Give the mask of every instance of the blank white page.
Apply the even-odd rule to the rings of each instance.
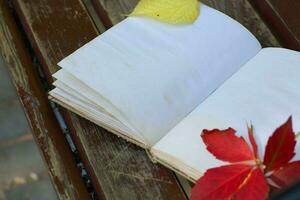
[[[209,95],[214,90],[261,49],[260,45],[253,35],[242,26],[227,16],[202,4],[199,19],[192,25],[170,25],[147,18],[139,17],[130,17],[120,23],[75,52],[59,63],[61,67],[105,98],[120,112],[137,131],[143,135],[149,145],[153,145]],[[103,108],[109,112],[111,110]],[[83,93],[86,91],[77,91]]]
[[[264,152],[263,148],[266,144],[267,140],[274,130],[286,121],[291,114],[293,116],[294,128],[295,131],[300,131],[300,52],[277,48],[267,48],[262,51],[228,80],[173,129],[157,144],[152,149],[152,153],[161,160],[176,168],[190,177],[196,179],[209,168],[226,164],[218,160],[208,152],[200,136],[203,129],[224,129],[231,127],[238,131],[237,135],[242,135],[247,139],[247,131],[246,124],[251,121],[255,129],[255,137],[259,145],[261,158]],[[300,148],[298,139],[297,153],[296,158],[300,160]]]

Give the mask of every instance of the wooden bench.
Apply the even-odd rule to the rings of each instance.
[[[136,0],[0,0],[0,48],[22,103],[33,133],[47,167],[54,186],[60,199],[154,199],[188,199],[176,175],[171,171],[158,164],[152,163],[144,150],[117,137],[88,121],[48,101],[47,92],[52,88],[51,84],[53,80],[51,74],[58,70],[57,62],[123,19],[125,14],[130,13],[138,1]],[[246,26],[261,42],[265,46],[282,46],[300,50],[300,33],[299,16],[300,5],[298,0],[204,0],[205,3],[222,11],[236,19]]]

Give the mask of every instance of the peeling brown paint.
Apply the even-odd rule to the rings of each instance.
[[[22,39],[22,37],[9,11],[9,8],[4,0],[0,0],[0,49],[20,98],[21,103],[23,104],[24,110],[41,153],[48,168],[51,179],[60,199],[86,199],[89,197],[80,175],[75,165],[71,152],[52,111],[48,103],[47,97],[37,74],[34,70],[33,64]]]

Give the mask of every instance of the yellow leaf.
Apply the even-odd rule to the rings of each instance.
[[[153,18],[158,20],[164,22],[171,24],[190,24],[194,22],[198,18],[199,14],[199,6],[200,2],[197,0],[141,0],[133,11],[130,16],[145,16]]]

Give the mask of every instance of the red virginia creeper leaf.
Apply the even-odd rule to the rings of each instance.
[[[210,131],[206,130],[203,130],[203,132],[201,136],[203,140],[207,147],[207,150],[214,155],[217,159],[230,162],[238,162],[245,161],[254,160],[255,158],[249,146],[246,142],[243,137],[239,137],[235,135],[235,130],[231,128],[229,128],[225,130],[221,130],[215,129]]]
[[[256,159],[259,159],[258,154],[258,147],[254,137],[254,129],[252,125],[249,127],[248,125],[248,135],[252,148],[254,155]]]
[[[288,186],[298,181],[300,181],[300,161],[297,161],[289,163],[278,170],[275,171],[272,175],[272,180],[279,185],[279,186],[284,187]]]
[[[267,199],[269,191],[269,187],[267,182],[261,169],[259,167],[252,171],[252,172],[249,176],[247,181],[243,186],[237,193],[235,197],[235,200],[262,200]]]
[[[192,191],[191,195],[190,200],[214,200],[218,199],[219,200],[228,199],[232,197],[238,191],[240,187],[251,172],[253,167],[252,165],[237,164],[235,165],[231,165],[223,166],[216,168],[209,169],[197,182]]]
[[[296,143],[295,135],[292,129],[292,118],[290,117],[283,125],[276,129],[272,136],[269,138],[265,151],[264,161],[263,162],[266,167],[266,171],[271,171],[279,168],[283,166],[289,162],[293,157],[295,155],[294,151]]]

